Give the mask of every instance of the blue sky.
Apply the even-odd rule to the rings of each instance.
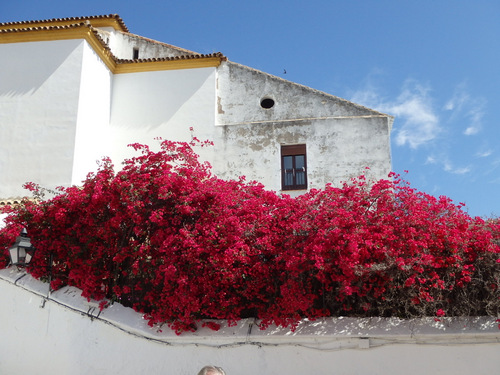
[[[444,195],[464,204],[472,216],[500,216],[500,131],[498,111],[500,107],[500,2],[496,0],[451,0],[429,1],[368,0],[348,1],[332,0],[286,1],[258,0],[242,2],[225,0],[181,1],[125,1],[20,0],[0,2],[0,22],[7,22],[118,13],[133,33],[203,53],[222,52],[231,60],[326,92],[367,106],[395,116],[392,138],[393,171],[402,174],[417,189],[437,196]]]

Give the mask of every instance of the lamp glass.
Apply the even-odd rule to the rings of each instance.
[[[27,235],[26,229],[23,229],[20,235],[16,238],[16,242],[9,249],[12,265],[25,266],[29,264],[33,256],[34,252],[34,248],[31,243],[30,239]]]

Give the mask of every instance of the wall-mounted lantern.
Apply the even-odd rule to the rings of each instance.
[[[19,236],[18,235],[15,242],[9,249],[11,261],[11,265],[22,266],[27,266],[31,261],[35,251],[35,249],[31,243],[30,239],[27,234],[27,231],[24,227]]]

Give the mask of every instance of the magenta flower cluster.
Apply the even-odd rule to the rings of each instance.
[[[295,198],[265,190],[262,185],[252,182],[223,180],[212,175],[208,163],[200,163],[192,148],[205,144],[196,140],[190,143],[161,141],[161,151],[153,152],[146,145],[133,144],[139,155],[125,161],[121,170],[116,173],[110,159],[104,159],[96,173],[89,174],[81,186],[62,188],[57,196],[47,200],[25,200],[22,205],[8,209],[7,226],[0,231],[0,246],[4,249],[3,266],[8,264],[8,249],[21,227],[26,227],[37,252],[28,270],[36,278],[47,278],[50,271],[52,288],[70,285],[80,288],[84,297],[102,300],[101,307],[116,301],[145,314],[151,324],[166,324],[177,332],[195,329],[197,322],[203,319],[226,319],[230,325],[245,317],[256,317],[262,329],[272,324],[294,329],[300,320],[331,316],[395,316],[399,317],[489,315],[500,315],[500,222],[496,219],[472,218],[448,198],[432,196],[415,190],[393,173],[385,180],[372,182],[360,177],[344,183],[341,187],[327,186]],[[40,196],[40,187],[30,183],[25,186]],[[205,326],[218,330],[218,322],[206,321]]]

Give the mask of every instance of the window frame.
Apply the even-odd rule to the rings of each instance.
[[[291,190],[307,190],[308,183],[307,174],[307,159],[306,144],[298,144],[296,145],[281,145],[281,186],[282,190],[286,191]],[[297,175],[296,166],[297,156],[304,156],[304,165],[303,169],[304,177],[304,184],[297,184]],[[293,172],[292,181],[293,183],[290,185],[286,185],[286,181],[287,173],[285,167],[285,157],[289,157],[292,156],[292,174]]]

